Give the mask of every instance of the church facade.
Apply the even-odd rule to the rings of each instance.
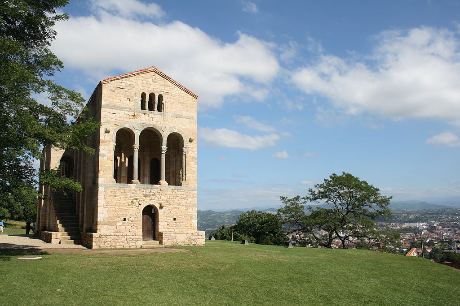
[[[95,89],[87,105],[90,114],[100,122],[100,128],[88,142],[95,150],[95,154],[46,147],[41,164],[41,169],[59,169],[62,175],[82,183],[82,191],[77,193],[53,192],[46,186],[40,186],[41,197],[39,201],[36,227],[42,239],[51,243],[80,243],[89,248],[136,248],[160,245],[202,245],[205,241],[204,232],[197,230],[197,95],[156,68],[152,67],[102,80]]]

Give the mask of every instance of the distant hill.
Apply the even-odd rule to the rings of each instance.
[[[230,225],[235,224],[240,214],[246,210],[234,210],[224,211],[202,210],[198,210],[198,226],[199,230],[207,230],[216,229],[222,225]]]
[[[198,226],[199,230],[212,230],[217,228],[222,225],[230,225],[235,224],[239,216],[244,212],[254,209],[264,211],[276,212],[277,208],[250,208],[246,209],[221,211],[207,210],[198,210]],[[423,201],[393,201],[390,205],[390,209],[397,212],[400,211],[414,211],[433,210],[455,208],[460,208],[460,202],[449,202],[445,204],[443,203],[434,203]]]
[[[395,201],[390,203],[390,208],[395,211],[408,211],[429,210],[433,210],[451,208],[453,207],[449,205],[440,204],[436,204],[423,201]]]

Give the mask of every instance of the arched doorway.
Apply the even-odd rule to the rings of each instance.
[[[144,241],[152,240],[156,240],[157,238],[158,210],[153,206],[148,205],[143,209],[142,214],[142,237]]]

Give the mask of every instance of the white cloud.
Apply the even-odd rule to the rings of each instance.
[[[289,155],[287,151],[285,150],[281,151],[275,152],[274,157],[278,158],[279,159],[285,159],[289,158]]]
[[[393,31],[385,32],[378,36],[378,43],[374,52],[366,57],[369,61],[352,59],[348,60],[333,56],[322,55],[316,64],[299,69],[292,74],[292,81],[307,94],[319,94],[328,98],[337,106],[352,114],[363,112],[368,112],[397,119],[406,118],[436,118],[460,125],[460,62],[459,33],[446,30],[423,27],[412,29],[408,31]]]
[[[429,144],[438,145],[442,145],[452,147],[460,147],[460,138],[455,134],[451,132],[444,132],[433,136],[427,140],[428,145]]]
[[[256,150],[261,149],[267,147],[274,146],[280,138],[279,134],[273,133],[264,135],[260,135],[254,136],[242,134],[236,131],[224,128],[216,129],[205,128],[201,128],[199,136],[203,140],[208,143],[223,147],[236,148],[251,150]]]
[[[243,7],[243,11],[249,13],[254,13],[252,14],[258,13],[258,8],[256,4],[252,2],[248,1],[243,1],[242,3]]]
[[[271,132],[275,131],[275,128],[269,125],[263,123],[257,120],[250,116],[236,116],[235,119],[236,122],[244,125],[249,128],[259,131],[264,132]]]
[[[52,44],[52,48],[56,55],[62,59],[66,67],[84,71],[89,75],[108,76],[116,72],[126,72],[154,65],[198,94],[201,105],[215,107],[221,105],[225,97],[235,95],[244,95],[259,99],[266,97],[268,85],[279,71],[279,65],[274,53],[272,45],[244,33],[239,33],[236,41],[228,43],[219,40],[198,29],[179,21],[161,24],[127,18],[117,10],[109,13],[100,9],[92,16],[71,16],[69,20],[56,24],[57,38]]]
[[[147,4],[140,1],[134,0],[92,0],[92,5],[95,10],[99,11],[101,10],[105,12],[116,14],[120,16],[129,18],[137,16],[142,16],[159,18],[163,16],[164,12],[159,5],[155,3],[151,3]]]

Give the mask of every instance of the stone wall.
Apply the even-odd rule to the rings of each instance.
[[[179,244],[198,245],[204,244],[204,233],[197,231],[197,217],[196,190],[190,187],[182,186],[168,186],[133,184],[109,184],[99,188],[97,234],[91,234],[92,242],[87,242],[94,248],[107,248],[111,247],[120,248],[140,247],[142,243],[142,210],[147,206],[156,207],[158,212],[157,227],[157,240],[163,245],[175,245]]]

